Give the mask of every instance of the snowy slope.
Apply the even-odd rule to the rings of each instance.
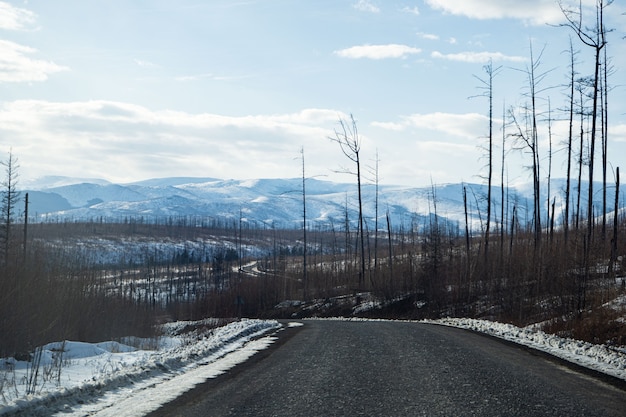
[[[282,179],[226,180],[211,178],[191,178],[185,177],[153,179],[127,184],[111,184],[101,180],[86,182],[69,178],[54,177],[27,184],[31,187],[30,205],[36,209],[29,212],[39,218],[87,220],[101,217],[114,220],[140,216],[147,220],[172,216],[194,216],[208,218],[236,219],[283,228],[298,227],[302,224],[302,178]],[[417,188],[381,185],[378,190],[378,206],[379,228],[386,224],[387,210],[395,226],[423,227],[428,221],[431,212],[464,228],[465,217],[464,188],[467,196],[468,219],[472,230],[478,231],[485,222],[487,187],[481,184],[458,183]],[[346,209],[352,222],[356,221],[358,210],[357,187],[352,183],[337,183],[307,178],[306,187],[307,221],[317,224],[344,224]],[[505,190],[506,219],[510,219],[512,210],[516,206],[517,218],[522,224],[532,218],[532,188],[523,183]],[[376,210],[376,186],[365,183],[363,187],[363,208],[369,231],[374,226]],[[564,180],[553,180],[551,191],[558,217],[563,208]],[[501,189],[497,186],[492,188],[493,222],[500,222]],[[547,190],[545,186],[542,190],[545,203],[543,222],[547,208]]]

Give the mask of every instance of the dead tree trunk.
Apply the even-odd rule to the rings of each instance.
[[[347,158],[355,164],[356,172],[352,171],[344,170],[342,172],[351,174],[356,176],[357,180],[359,221],[358,222],[358,232],[360,239],[360,262],[361,266],[359,272],[359,285],[363,286],[365,279],[366,266],[365,265],[365,248],[364,225],[362,195],[362,182],[360,154],[361,146],[361,139],[358,133],[356,121],[351,114],[350,121],[340,120],[340,129],[335,131],[335,136],[330,138],[333,141],[338,143],[342,151]]]
[[[611,253],[610,257],[608,273],[609,277],[614,278],[615,276],[615,272],[614,265],[617,258],[617,251],[618,229],[619,191],[620,185],[620,181],[619,166],[616,169],[616,186],[614,207],[613,216],[613,235],[611,241]]]

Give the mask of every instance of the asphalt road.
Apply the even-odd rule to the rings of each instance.
[[[392,322],[305,321],[303,327],[289,328],[278,332],[278,339],[270,349],[258,353],[246,363],[238,366],[223,376],[209,381],[155,412],[151,416],[453,416],[626,416],[626,391],[518,346],[464,330],[427,324]]]

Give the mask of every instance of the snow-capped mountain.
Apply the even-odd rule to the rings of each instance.
[[[42,220],[47,219],[91,220],[99,218],[118,220],[140,217],[147,221],[169,217],[191,217],[225,219],[242,219],[247,222],[284,228],[301,226],[303,217],[302,178],[278,179],[226,180],[211,178],[171,178],[153,179],[127,184],[113,184],[103,180],[92,179],[86,180],[61,177],[46,178],[28,183],[29,203],[29,216]],[[465,217],[463,188],[467,197],[468,217],[474,231],[485,221],[487,186],[479,184],[460,183],[417,188],[383,185],[378,187],[378,207],[379,229],[386,226],[385,216],[388,211],[393,225],[421,228],[433,213],[464,227]],[[332,224],[342,227],[347,216],[354,223],[358,217],[358,201],[356,184],[306,179],[306,199],[307,221],[311,226],[318,225],[328,226]],[[514,205],[520,222],[529,221],[532,216],[532,189],[522,186],[505,189],[505,219],[509,219]],[[368,184],[363,187],[363,207],[368,229],[373,229],[376,215],[376,186]],[[555,180],[552,184],[551,199],[556,199],[557,220],[563,205],[564,180]],[[501,215],[501,191],[499,186],[492,188],[493,214],[492,221],[499,224]],[[548,199],[547,194],[543,199],[547,211]]]

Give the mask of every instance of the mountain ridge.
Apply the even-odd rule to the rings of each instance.
[[[252,179],[221,179],[206,177],[176,177],[156,178],[117,185],[105,180],[62,177],[56,176],[28,182],[29,187],[22,190],[29,193],[29,211],[37,221],[63,220],[86,221],[101,218],[116,220],[139,217],[149,221],[164,217],[181,216],[232,219],[284,228],[301,227],[303,214],[302,178]],[[388,212],[394,225],[406,225],[425,224],[435,210],[439,217],[464,225],[465,213],[463,190],[467,190],[468,220],[475,231],[484,221],[487,185],[474,183],[451,183],[424,187],[378,185],[378,215],[380,228]],[[355,183],[342,183],[316,179],[306,179],[307,223],[329,226],[345,224],[346,213],[352,223],[358,218],[357,188]],[[524,184],[506,188],[506,210],[509,214],[515,204],[519,219],[529,218],[518,214],[523,211],[532,211],[532,194],[528,195],[528,188]],[[364,214],[369,229],[374,227],[376,211],[376,187],[371,183],[362,187]],[[552,183],[552,196],[557,202],[557,220],[563,200],[565,180],[555,179]],[[501,189],[499,185],[492,187],[494,222],[499,223]],[[541,200],[546,202],[543,217],[547,210],[547,195]]]

